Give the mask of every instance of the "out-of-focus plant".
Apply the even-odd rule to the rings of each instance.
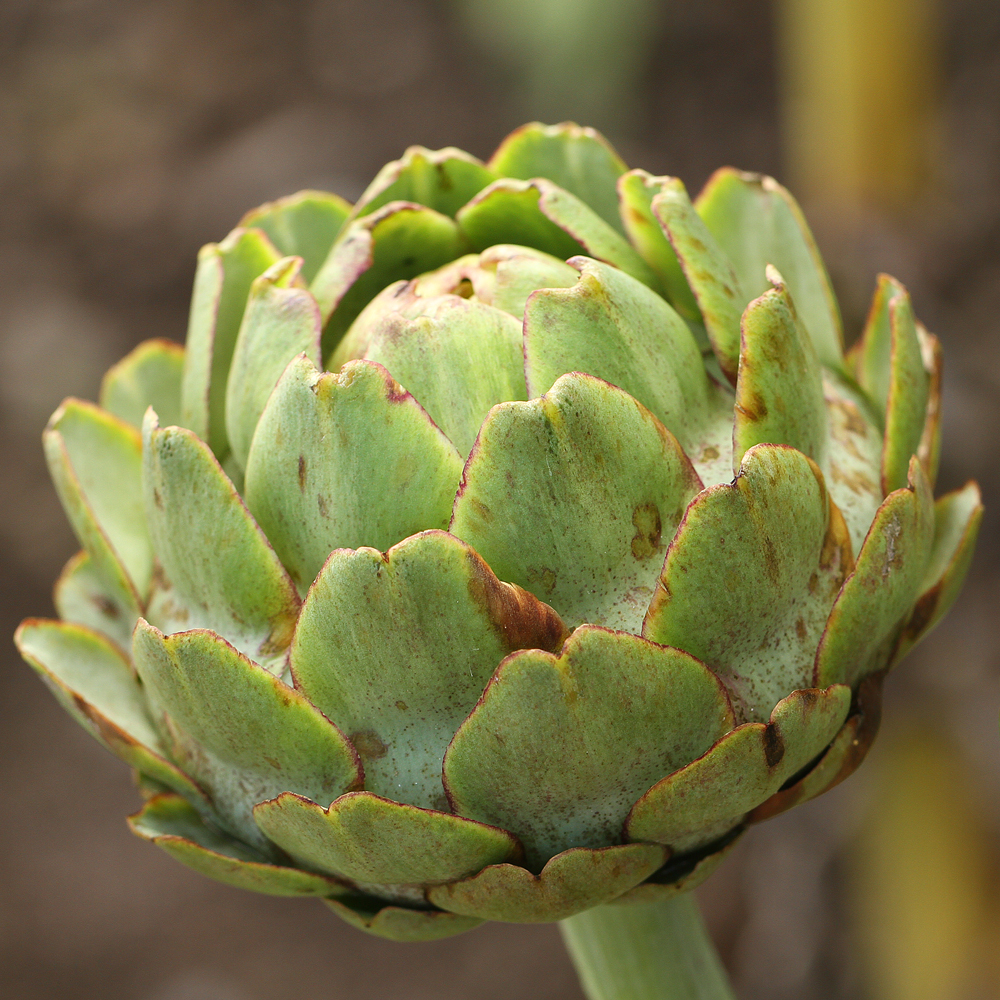
[[[491,0],[454,0],[454,5],[474,41],[509,69],[512,84],[518,92],[515,99],[525,115],[551,120],[570,118],[587,121],[618,136],[633,127],[641,80],[652,52],[661,5],[654,0],[512,0],[499,5]]]

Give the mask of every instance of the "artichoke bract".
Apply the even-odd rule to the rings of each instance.
[[[107,373],[97,406],[69,398],[53,416],[43,440],[56,487],[81,546],[55,587],[59,621],[29,619],[18,631],[19,650],[81,724],[135,770],[147,801],[131,828],[192,868],[231,885],[284,896],[318,896],[350,923],[396,940],[436,939],[488,921],[554,921],[603,903],[660,900],[693,887],[714,870],[745,827],[827,790],[857,767],[877,730],[882,677],[947,611],[967,570],[982,509],[975,483],[933,500],[939,446],[940,352],[899,281],[880,276],[864,333],[845,356],[838,306],[797,203],[774,179],[722,168],[692,203],[681,181],[628,169],[600,134],[574,125],[529,125],[511,134],[486,164],[459,150],[413,148],[381,171],[356,204],[311,190],[262,206],[199,255],[186,346],[149,340]]]

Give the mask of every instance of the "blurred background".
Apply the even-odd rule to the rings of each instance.
[[[1000,433],[1000,4],[987,0],[317,0],[0,0],[0,581],[4,635],[26,614],[52,614],[48,588],[75,547],[44,470],[39,435],[50,412],[67,393],[95,399],[102,371],[137,342],[156,335],[182,340],[197,248],[223,236],[249,206],[304,187],[327,188],[354,199],[381,164],[412,144],[460,146],[485,158],[508,130],[525,120],[576,120],[602,128],[631,165],[680,176],[693,192],[722,163],[772,173],[798,194],[813,224],[842,303],[849,341],[859,332],[878,270],[890,271],[910,287],[918,313],[945,344],[944,454],[939,492],[978,478],[988,506],[976,562],[958,607],[888,683],[884,732],[865,768],[837,791],[751,831],[698,896],[742,1000],[965,1000],[1000,997],[1000,653],[995,639],[1000,593],[1000,467],[994,455]],[[72,725],[6,643],[0,685],[0,983],[17,1000],[284,1000],[288,998],[582,998],[554,927],[487,926],[438,944],[392,945],[346,927],[317,903],[254,896],[209,883],[130,835],[122,817],[139,803],[126,769]]]

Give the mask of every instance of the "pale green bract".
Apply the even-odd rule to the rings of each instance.
[[[397,940],[441,938],[487,921],[553,921],[608,902],[655,901],[691,888],[714,870],[745,826],[822,792],[856,768],[876,732],[883,674],[947,611],[968,566],[982,509],[975,483],[933,501],[939,442],[939,344],[916,322],[905,287],[883,276],[859,344],[844,356],[839,309],[799,206],[773,179],[721,169],[692,204],[680,180],[628,169],[603,138],[588,128],[531,124],[510,135],[486,164],[459,150],[412,148],[382,171],[355,206],[325,193],[306,191],[259,208],[199,257],[186,346],[147,341],[107,373],[98,405],[67,399],[44,434],[53,480],[82,547],[55,586],[60,621],[27,620],[16,637],[22,653],[79,722],[135,770],[148,799],[131,829],[198,871],[232,885],[285,896],[318,896],[352,924]]]

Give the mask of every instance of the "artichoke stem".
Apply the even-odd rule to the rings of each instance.
[[[667,900],[651,904],[629,904],[600,906],[561,921],[560,929],[588,1000],[735,1000],[718,955],[707,933],[696,904],[690,894],[683,894]]]

